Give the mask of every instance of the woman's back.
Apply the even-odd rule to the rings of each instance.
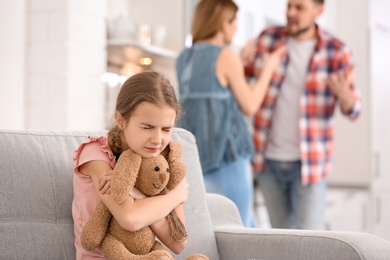
[[[177,63],[177,67],[180,95],[183,105],[184,115],[179,125],[191,132],[196,136],[202,166],[204,173],[239,158],[249,158],[252,154],[253,149],[249,134],[244,119],[231,91],[228,86],[222,86],[216,75],[216,66],[222,47],[206,43],[196,43],[194,46],[183,51],[179,57]]]

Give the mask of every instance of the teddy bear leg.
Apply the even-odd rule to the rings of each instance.
[[[147,255],[155,254],[155,252],[160,252],[157,254],[160,254],[161,252],[165,252],[167,253],[163,255],[162,258],[158,258],[158,260],[174,260],[174,259],[164,246],[159,242],[157,241],[156,240],[152,248],[150,253]],[[150,259],[155,259],[153,258],[152,258]]]
[[[147,260],[175,260],[170,254],[168,251],[164,250],[155,250],[157,251],[152,251],[149,253],[145,255],[138,255],[136,256],[139,257],[134,259]],[[133,259],[132,257],[131,259]]]
[[[196,254],[192,255],[186,258],[185,260],[208,260],[210,259],[206,256],[201,254]]]
[[[132,253],[126,248],[124,244],[111,235],[107,234],[101,246],[101,250],[102,250],[109,260],[124,260],[122,259],[131,260],[174,260],[170,254],[167,250],[159,250],[153,251],[145,255],[136,255]]]
[[[132,254],[124,245],[124,244],[116,239],[116,238],[109,234],[107,234],[103,241],[101,245],[101,249],[107,257],[108,259],[112,260],[116,260],[125,259],[132,260],[139,259],[136,255]]]
[[[101,202],[99,202],[96,208],[83,228],[81,236],[81,243],[84,248],[88,250],[92,250],[100,246],[106,234],[108,226],[112,216],[110,212],[106,206]]]

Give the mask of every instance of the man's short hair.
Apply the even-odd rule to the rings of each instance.
[[[324,4],[325,0],[314,0],[312,1],[318,4]]]

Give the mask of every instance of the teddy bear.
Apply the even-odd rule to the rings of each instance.
[[[121,204],[134,186],[141,192],[148,197],[166,193],[169,190],[173,189],[181,182],[185,175],[186,171],[185,165],[180,159],[182,151],[181,145],[171,140],[168,145],[169,149],[167,159],[161,154],[155,157],[149,158],[144,158],[129,149],[123,152],[119,158],[115,167],[113,177],[111,181],[111,193],[116,203]],[[158,241],[152,229],[148,226],[134,232],[124,230],[117,222],[103,202],[99,202],[95,210],[84,227],[81,236],[81,243],[84,248],[91,251],[99,246],[109,259],[143,259],[147,260],[158,259],[174,259],[165,247]],[[184,241],[187,237],[187,233],[184,226],[173,210],[167,217],[170,227],[172,238],[179,242]],[[194,254],[187,258],[187,260],[205,260],[209,258],[201,254]]]

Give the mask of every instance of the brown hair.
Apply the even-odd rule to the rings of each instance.
[[[319,4],[323,5],[325,1],[326,0],[313,0],[313,2]]]
[[[176,115],[180,116],[181,109],[173,87],[169,81],[160,73],[152,71],[146,71],[134,75],[127,79],[123,84],[118,94],[116,104],[115,111],[120,113],[120,114],[126,121],[130,118],[133,112],[140,103],[146,102],[158,105],[168,105],[176,111]],[[121,136],[121,131],[117,125],[116,125],[110,129],[108,133],[108,143],[114,154],[118,157],[122,152],[120,134]]]
[[[208,39],[216,35],[220,29],[224,21],[233,21],[238,10],[238,6],[231,0],[201,0],[197,6],[193,17],[192,30],[192,35],[194,43],[198,41]]]

